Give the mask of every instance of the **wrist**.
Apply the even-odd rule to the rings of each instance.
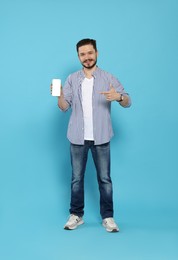
[[[122,102],[124,98],[123,94],[120,94],[120,96],[118,100],[118,102]]]

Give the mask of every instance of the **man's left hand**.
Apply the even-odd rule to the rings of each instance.
[[[102,94],[105,96],[106,100],[111,102],[112,101],[117,101],[121,99],[121,94],[117,92],[116,92],[115,88],[111,85],[110,84],[110,89],[109,91],[101,92],[99,93]]]

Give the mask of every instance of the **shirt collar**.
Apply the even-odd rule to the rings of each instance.
[[[81,69],[80,72],[80,80],[83,80],[85,78],[85,74],[83,69]],[[98,65],[92,75],[95,79],[99,70]]]

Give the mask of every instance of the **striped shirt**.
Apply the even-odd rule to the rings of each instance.
[[[111,102],[107,101],[104,95],[100,94],[100,92],[109,91],[110,89],[110,83],[114,87],[116,91],[124,95],[128,95],[125,91],[121,83],[111,74],[97,67],[93,74],[94,80],[92,101],[93,119],[93,129],[94,141],[95,145],[103,144],[109,142],[113,135],[113,131],[111,119]],[[84,143],[84,122],[82,106],[82,83],[85,77],[84,70],[80,70],[70,75],[69,75],[65,83],[63,91],[65,100],[69,105],[67,109],[71,108],[72,112],[70,118],[68,127],[67,136],[70,142],[74,144],[83,145]],[[131,101],[129,97],[129,101],[128,108],[131,104]]]

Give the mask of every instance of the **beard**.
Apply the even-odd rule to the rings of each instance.
[[[97,59],[94,61],[93,59],[89,59],[89,61],[93,61],[95,62],[91,65],[85,65],[85,62],[88,60],[86,60],[82,63],[83,67],[88,68],[86,69],[91,69],[96,65],[97,61]]]

